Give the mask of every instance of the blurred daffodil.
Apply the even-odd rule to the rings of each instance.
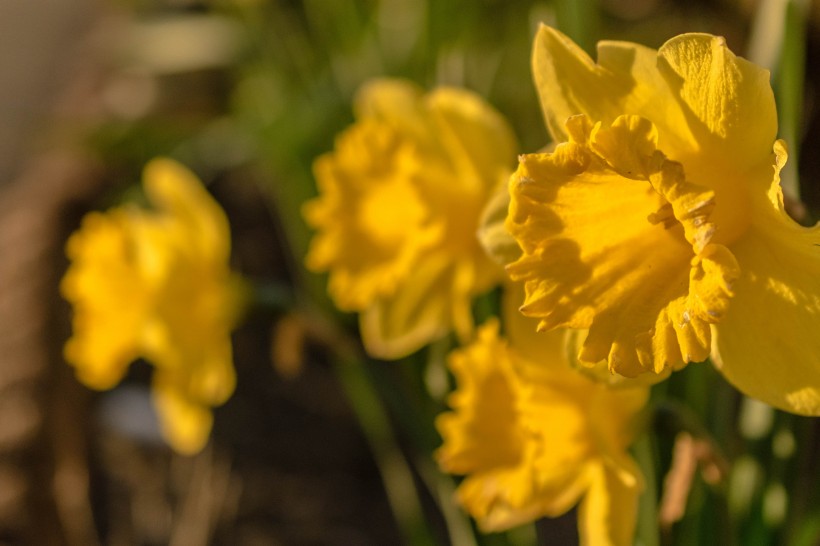
[[[558,145],[552,153],[523,155],[509,186],[511,201],[506,225],[524,253],[507,268],[513,279],[527,283],[522,313],[540,319],[539,330],[563,327],[590,329],[578,359],[592,364],[605,358],[611,370],[627,376],[676,369],[712,355],[723,374],[744,393],[791,412],[820,415],[820,241],[820,230],[800,227],[785,214],[778,173],[786,160],[785,143],[776,140],[777,120],[768,72],[733,54],[721,38],[704,34],[685,34],[669,40],[658,51],[628,42],[600,42],[597,64],[560,32],[542,25],[536,39],[533,58],[535,80],[548,127]]]
[[[197,452],[206,443],[212,424],[211,408],[224,402],[232,394],[235,384],[230,333],[236,325],[247,298],[245,283],[229,269],[230,240],[228,223],[224,213],[191,172],[169,159],[156,159],[147,165],[144,175],[144,190],[155,209],[146,210],[131,206],[118,207],[104,213],[89,213],[67,243],[67,254],[71,262],[60,289],[73,308],[73,335],[65,346],[65,357],[76,369],[79,380],[95,389],[109,389],[117,384],[135,358],[146,358],[154,367],[153,392],[162,431],[171,446],[181,453]]]
[[[440,416],[436,424],[445,442],[436,454],[440,466],[448,472],[467,475],[457,490],[458,499],[484,531],[499,531],[546,516],[554,517],[567,512],[580,501],[578,522],[582,545],[632,545],[642,479],[638,468],[626,451],[634,437],[636,417],[647,401],[647,387],[611,389],[571,369],[565,356],[563,332],[556,331],[532,337],[533,321],[523,318],[506,323],[509,341],[499,338],[497,320],[490,321],[479,330],[476,340],[469,346],[451,353],[448,363],[459,385],[448,401],[453,411]]]
[[[468,338],[473,328],[470,298],[489,289],[501,279],[501,269],[486,258],[475,236],[480,212],[491,194],[512,173],[515,154],[514,136],[504,119],[477,96],[465,90],[443,88],[426,95],[408,82],[378,79],[361,89],[356,100],[356,123],[338,137],[334,151],[319,158],[313,165],[321,196],[305,204],[304,216],[317,231],[305,262],[312,271],[329,271],[329,292],[340,310],[359,312],[362,337],[369,353],[380,358],[399,358],[454,329],[463,338]]]

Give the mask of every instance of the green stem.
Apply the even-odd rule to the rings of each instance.
[[[390,505],[406,543],[413,546],[436,543],[425,521],[410,467],[403,455],[385,413],[382,402],[372,386],[364,370],[364,363],[353,357],[346,355],[333,367],[363,430],[380,471]]]
[[[800,197],[798,170],[798,162],[801,128],[803,116],[803,96],[805,69],[806,25],[807,2],[800,0],[787,1],[784,25],[783,42],[776,83],[778,98],[780,126],[780,134],[789,144],[789,160],[781,173],[781,185],[785,195],[799,201]]]
[[[438,502],[446,524],[451,544],[461,546],[478,546],[477,538],[470,524],[469,518],[461,508],[455,503],[455,485],[450,477],[443,474],[435,466],[429,458],[425,457],[417,461],[416,467],[422,480]]]
[[[358,342],[348,336],[318,308],[304,303],[295,305],[310,326],[311,335],[334,352],[333,369],[355,414],[378,467],[389,503],[405,543],[410,546],[438,544],[424,515],[419,493],[411,464],[402,451],[390,420],[383,398],[377,390],[378,381],[371,373],[375,363],[367,359]],[[294,299],[299,302],[304,300],[298,296]]]
[[[639,509],[636,533],[636,546],[660,546],[659,533],[657,499],[657,486],[653,450],[651,438],[648,433],[642,433],[634,444],[633,453],[643,473],[645,484],[644,490],[639,500]]]

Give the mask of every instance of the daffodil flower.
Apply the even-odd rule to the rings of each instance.
[[[573,370],[567,362],[562,331],[534,335],[533,321],[522,316],[504,322],[509,341],[498,336],[498,321],[493,319],[480,329],[473,344],[451,353],[447,362],[458,383],[448,401],[453,411],[442,414],[436,424],[445,442],[435,455],[443,470],[467,476],[457,489],[457,498],[485,532],[501,531],[546,516],[557,517],[579,504],[578,523],[582,545],[632,545],[642,479],[638,468],[626,450],[636,434],[637,416],[647,401],[648,387],[612,389]]]
[[[361,88],[356,101],[356,122],[337,138],[335,150],[318,158],[313,166],[321,195],[304,206],[304,217],[316,231],[305,264],[313,271],[329,271],[328,290],[337,306],[344,311],[359,312],[362,338],[369,353],[380,358],[399,358],[454,330],[465,340],[472,334],[471,299],[500,281],[503,271],[486,257],[475,236],[479,215],[490,195],[508,178],[514,167],[515,141],[505,120],[472,92],[444,87],[425,95],[411,83],[394,80],[376,80]]]
[[[169,159],[156,159],[146,166],[143,185],[154,210],[122,206],[103,213],[95,212],[84,217],[81,228],[71,236],[65,248],[71,263],[61,283],[62,294],[73,306],[73,333],[63,352],[83,383],[95,389],[110,389],[118,383],[134,360],[144,358],[154,366],[153,391],[162,432],[172,447],[183,453],[195,453],[206,443],[212,424],[211,408],[224,402],[233,393],[235,382],[230,335],[248,298],[245,283],[229,269],[230,240],[228,222],[222,210],[191,172]]]
[[[777,120],[768,72],[731,53],[722,38],[704,34],[685,34],[669,40],[658,51],[626,42],[600,42],[597,64],[560,32],[542,25],[536,37],[533,58],[535,80],[547,124],[557,144],[552,153],[523,155],[509,187],[511,201],[506,226],[524,253],[507,268],[512,278],[526,283],[526,297],[520,311],[540,320],[539,330],[563,327],[590,329],[578,358],[588,364],[607,359],[610,370],[631,377],[647,372],[661,373],[711,356],[726,378],[743,392],[792,413],[820,415],[820,241],[819,229],[800,227],[785,214],[779,174],[787,155],[784,142],[776,140]]]

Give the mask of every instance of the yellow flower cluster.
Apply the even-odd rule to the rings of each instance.
[[[330,272],[329,291],[340,310],[360,312],[361,333],[367,351],[376,357],[392,359],[404,356],[455,329],[462,339],[470,338],[473,326],[471,298],[493,287],[502,278],[502,270],[486,257],[475,236],[481,211],[495,189],[502,188],[512,171],[516,145],[506,121],[479,98],[468,91],[443,88],[426,95],[411,83],[395,80],[377,80],[365,86],[356,97],[356,123],[337,138],[335,151],[317,159],[314,168],[321,195],[305,205],[304,213],[309,224],[318,230],[305,261],[310,269]]]
[[[245,283],[229,270],[230,238],[226,216],[191,172],[169,159],[155,159],[145,168],[144,189],[154,208],[150,211],[126,205],[103,213],[91,213],[84,218],[81,229],[70,237],[66,250],[71,264],[62,281],[61,291],[73,308],[73,335],[64,348],[67,361],[75,367],[79,380],[95,389],[109,389],[119,382],[133,360],[144,358],[154,366],[153,392],[162,432],[172,447],[185,454],[199,451],[207,440],[212,424],[211,408],[224,402],[232,394],[235,384],[230,333],[236,325],[247,298]]]
[[[532,61],[538,95],[555,145],[551,152],[522,155],[507,187],[491,192],[504,175],[513,140],[500,117],[467,92],[440,90],[425,96],[408,84],[384,80],[370,85],[359,96],[356,123],[337,140],[336,150],[315,162],[320,197],[305,206],[306,219],[318,231],[306,261],[311,269],[330,272],[329,291],[340,309],[359,312],[364,345],[372,355],[396,359],[455,328],[463,345],[447,361],[459,385],[437,425],[445,442],[436,454],[442,469],[467,476],[458,489],[459,500],[484,530],[501,530],[543,516],[560,515],[580,501],[579,527],[584,544],[631,545],[641,477],[627,451],[651,384],[690,363],[712,359],[723,374],[744,393],[791,412],[820,415],[820,330],[820,231],[800,227],[785,214],[778,175],[786,159],[785,143],[776,140],[777,120],[768,73],[731,53],[722,38],[699,33],[677,36],[657,50],[626,42],[600,42],[597,64],[560,32],[543,25],[537,33]],[[499,278],[476,244],[479,237],[490,255],[505,266],[522,306],[503,315],[504,339],[494,318],[471,337],[470,298],[493,285]]]
[[[514,173],[515,139],[504,118],[471,92],[445,87],[426,94],[404,80],[377,80],[363,87],[356,99],[355,121],[313,165],[320,195],[303,206],[304,218],[316,231],[305,261],[310,270],[329,273],[328,290],[339,309],[358,313],[363,346],[375,358],[399,359],[454,331],[461,345],[447,359],[458,385],[437,425],[444,442],[435,455],[443,470],[465,476],[456,495],[485,531],[498,531],[545,516],[558,516],[579,504],[579,530],[584,545],[631,545],[643,478],[628,451],[637,436],[651,385],[688,364],[711,359],[728,380],[744,393],[796,414],[820,415],[820,227],[800,228],[784,211],[779,175],[787,156],[784,142],[776,140],[777,120],[768,73],[731,53],[722,38],[701,34],[678,35],[656,50],[626,42],[600,42],[597,63],[560,32],[542,25],[536,37],[532,62],[538,94],[555,145],[550,152],[521,155]],[[83,383],[100,390],[113,387],[137,357],[154,364],[154,394],[163,432],[173,448],[189,454],[202,448],[210,432],[213,407],[224,402],[235,387],[230,335],[246,302],[246,286],[229,268],[229,228],[223,212],[189,171],[167,159],[149,163],[143,184],[154,210],[122,207],[88,216],[66,247],[71,263],[61,289],[74,308],[74,333],[64,351]],[[475,329],[472,299],[502,283],[505,269],[508,275],[501,317]]]
[[[436,455],[443,470],[468,476],[457,492],[461,503],[486,531],[497,531],[542,517],[561,515],[581,501],[580,532],[590,544],[629,544],[634,528],[641,477],[627,450],[634,437],[636,417],[646,403],[648,388],[643,381],[617,390],[569,367],[563,332],[534,337],[535,324],[512,308],[503,318],[509,340],[499,337],[499,322],[493,319],[473,336],[471,298],[499,282],[501,270],[482,248],[477,232],[491,240],[504,230],[481,216],[498,219],[497,206],[504,201],[515,144],[505,121],[469,92],[443,88],[426,95],[408,83],[389,80],[370,83],[358,94],[356,123],[338,138],[335,151],[318,159],[314,166],[321,196],[305,205],[305,217],[318,231],[306,260],[311,269],[330,272],[329,292],[340,309],[360,312],[361,335],[368,353],[385,358],[398,358],[455,329],[465,347],[453,352],[448,362],[460,385],[450,398],[453,411],[442,415],[437,424],[445,442]]]

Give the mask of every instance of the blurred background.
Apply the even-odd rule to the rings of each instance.
[[[820,2],[777,0],[303,0],[1,0],[0,5],[0,545],[214,545],[575,544],[574,514],[505,535],[477,536],[452,505],[452,482],[437,476],[429,455],[438,443],[431,421],[443,407],[449,379],[435,374],[442,356],[431,350],[396,363],[348,362],[337,349],[355,342],[355,317],[336,314],[325,295],[325,278],[305,273],[302,262],[310,235],[300,216],[300,204],[316,193],[310,163],[333,146],[334,136],[352,121],[351,100],[358,86],[373,76],[405,77],[427,88],[443,85],[464,86],[481,94],[510,119],[524,153],[549,143],[528,68],[531,42],[539,21],[557,25],[591,53],[598,39],[623,39],[655,47],[676,34],[695,31],[724,35],[733,51],[771,69],[780,111],[781,135],[790,142],[789,172],[784,178],[794,216],[812,224],[820,205]],[[70,333],[69,310],[56,288],[67,265],[62,246],[84,213],[134,198],[143,165],[157,155],[173,156],[195,170],[225,209],[232,223],[234,268],[267,286],[274,304],[253,316],[234,336],[237,393],[217,411],[211,444],[194,458],[175,455],[160,441],[149,397],[150,367],[137,361],[123,384],[110,392],[93,393],[76,382],[60,351]],[[814,420],[782,414],[742,398],[708,366],[691,366],[665,384],[655,422],[658,479],[648,489],[661,497],[662,544],[820,545],[817,424]],[[394,494],[400,481],[419,509],[403,507]]]

